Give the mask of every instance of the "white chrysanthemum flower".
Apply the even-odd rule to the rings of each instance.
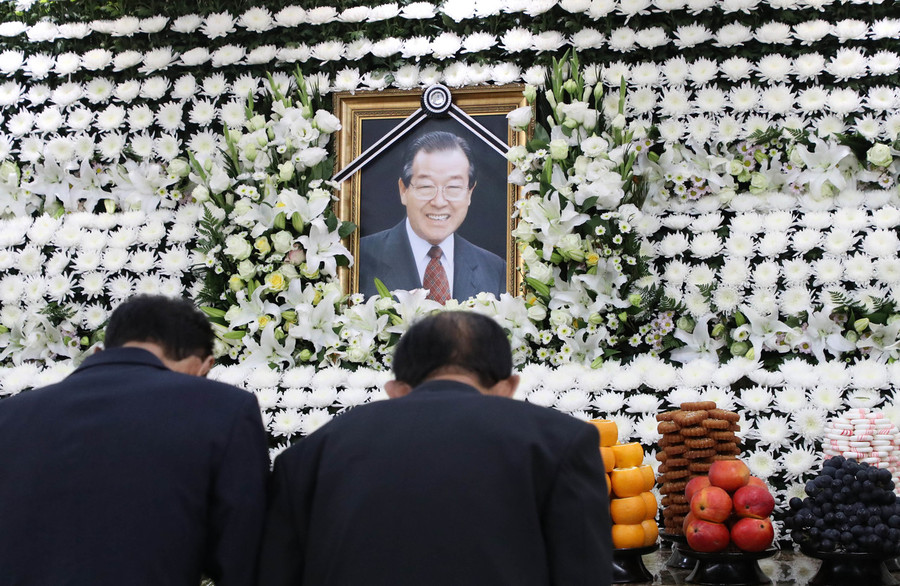
[[[809,46],[822,39],[832,31],[832,26],[829,22],[819,19],[815,20],[811,20],[799,23],[794,26],[794,36],[801,41],[801,44]]]
[[[588,409],[591,404],[591,398],[589,393],[581,390],[570,390],[560,393],[555,404],[555,408],[567,413],[572,413],[576,411],[582,411]]]
[[[736,287],[728,286],[723,286],[717,288],[714,292],[712,298],[713,303],[719,311],[731,313],[737,310],[743,301],[743,297],[740,292]]]
[[[885,366],[874,361],[866,359],[860,361],[849,367],[850,374],[852,378],[852,386],[856,388],[873,389],[880,389],[889,387],[889,373]]]
[[[723,285],[734,287],[741,286],[748,281],[750,274],[750,263],[744,258],[727,257],[719,271],[719,278]]]
[[[278,406],[280,397],[277,387],[263,387],[261,388],[253,388],[252,391],[256,397],[258,403],[261,410],[274,409]],[[291,405],[283,405],[286,407],[294,407]]]
[[[781,83],[788,81],[789,77],[793,72],[793,64],[791,60],[784,56],[779,54],[770,54],[761,58],[757,64],[756,68],[762,81],[774,83],[776,82]]]
[[[105,323],[109,316],[109,310],[103,303],[93,303],[88,305],[87,305],[82,313],[82,323],[88,330],[95,330],[100,328]]]
[[[775,399],[776,405],[779,411],[785,413],[794,413],[808,406],[808,404],[806,392],[804,388],[797,386],[787,386],[778,391]],[[786,373],[790,369],[781,369]],[[794,359],[793,363],[800,363]]]
[[[135,287],[134,279],[131,276],[120,274],[109,279],[106,284],[106,291],[112,301],[121,302],[133,295]]]
[[[771,452],[759,450],[746,455],[744,459],[752,475],[756,476],[764,480],[768,479],[774,476],[777,471],[781,468],[780,462],[775,458]]]
[[[229,44],[221,47],[212,53],[211,58],[213,67],[222,67],[237,64],[246,56],[246,50],[242,47],[237,45]],[[343,44],[338,42],[337,44]]]
[[[753,282],[758,287],[772,287],[776,285],[780,276],[780,266],[777,262],[771,261],[758,262],[753,271]]]
[[[623,393],[608,391],[598,394],[594,401],[594,407],[605,417],[621,411],[625,403],[625,397]]]
[[[661,434],[657,430],[658,424],[654,413],[646,413],[638,418],[634,425],[633,433],[637,436],[637,440],[641,445],[648,446],[654,444],[661,438]]]
[[[773,406],[773,396],[767,387],[757,385],[740,390],[736,401],[746,410],[756,413],[760,413],[770,411]]]
[[[797,102],[800,111],[807,113],[816,113],[824,109],[828,100],[828,93],[824,88],[817,86],[802,90],[798,95]]]
[[[868,23],[861,20],[851,19],[846,19],[836,22],[832,32],[841,42],[852,40],[862,40],[866,38],[868,31]]]
[[[867,72],[867,59],[864,53],[859,48],[840,48],[827,64],[826,71],[836,78],[839,81],[845,81],[849,79],[864,77]]]
[[[211,59],[211,54],[208,48],[204,47],[196,47],[187,51],[186,51],[180,55],[180,60],[182,65],[190,67],[202,65]]]
[[[545,407],[552,407],[557,400],[557,396],[556,392],[547,388],[536,388],[526,396],[526,400],[530,403]]]
[[[799,80],[804,81],[812,80],[819,76],[824,70],[826,65],[824,57],[817,53],[805,53],[795,58],[793,64],[793,70],[794,74]]]
[[[96,297],[102,294],[106,287],[106,274],[99,272],[87,272],[79,275],[79,284],[82,294],[89,299]]]
[[[835,88],[831,90],[828,101],[828,106],[831,111],[838,115],[845,115],[860,110],[862,106],[862,101],[858,93],[854,90],[850,88]]]
[[[740,23],[729,23],[719,28],[715,34],[715,46],[720,47],[728,47],[739,46],[753,39],[753,33],[750,28]]]
[[[876,229],[865,236],[863,240],[863,250],[871,256],[879,258],[895,256],[900,248],[900,240],[893,230],[885,229]]]
[[[305,417],[298,409],[284,409],[276,412],[272,418],[270,425],[268,427],[269,431],[275,436],[289,437],[295,434],[305,427]]]
[[[710,384],[718,366],[710,361],[702,360],[694,360],[682,365],[679,375],[682,384],[686,387],[692,388],[701,387]]]
[[[804,312],[810,312],[813,310],[811,293],[806,287],[800,286],[789,286],[781,295],[780,308],[786,315],[796,316]]]
[[[681,86],[687,81],[689,74],[689,67],[684,57],[679,56],[668,59],[661,67],[661,71],[671,86]]]
[[[494,82],[501,85],[515,82],[519,80],[521,76],[521,69],[513,63],[507,63],[495,64],[491,69],[491,77],[493,78]]]
[[[309,395],[308,402],[309,406],[317,408],[326,408],[332,406],[337,400],[338,392],[337,388],[330,386],[321,386],[315,385],[312,389]]]
[[[700,112],[705,112],[718,113],[725,107],[727,100],[725,93],[721,90],[715,87],[704,87],[698,91],[695,95],[694,103]]]
[[[141,276],[135,284],[134,290],[136,294],[156,295],[160,295],[163,283],[163,282],[159,276],[155,274]]]
[[[725,249],[731,259],[739,259],[748,257],[753,255],[755,247],[754,239],[748,234],[733,231],[728,237],[725,243]]]
[[[811,266],[805,259],[795,259],[787,260],[782,263],[782,274],[787,282],[795,285],[805,283],[810,274]]]
[[[662,405],[662,400],[651,394],[639,394],[629,397],[626,401],[626,412],[634,414],[647,414],[654,416],[660,409]]]
[[[733,110],[737,112],[748,112],[754,109],[759,101],[760,97],[758,89],[748,82],[744,82],[743,84],[732,88],[729,93],[729,101]]]
[[[281,376],[281,386],[288,388],[295,388],[302,389],[309,388],[312,384],[312,379],[315,374],[315,368],[308,366],[302,366],[288,369],[283,372]]]
[[[631,441],[632,434],[634,430],[635,418],[619,413],[615,413],[608,418],[616,423],[620,443],[626,443]]]
[[[791,414],[794,425],[793,427],[800,436],[811,441],[818,441],[822,439],[824,434],[827,418],[827,412],[823,409],[817,406],[812,406],[799,409]]]
[[[673,44],[682,49],[697,46],[711,40],[713,36],[709,29],[700,24],[694,23],[695,24],[679,26],[674,33],[675,38]]]
[[[755,37],[760,42],[766,44],[790,44],[792,43],[790,26],[784,23],[774,21],[765,24],[756,29]]]
[[[897,285],[900,281],[900,259],[896,258],[882,258],[875,261],[875,265],[876,279],[880,282],[892,286]]]
[[[863,254],[856,254],[844,259],[844,269],[845,277],[851,281],[859,285],[867,285],[874,275],[874,266],[871,258]]]
[[[800,447],[790,448],[787,453],[781,455],[781,459],[788,478],[793,479],[809,473],[820,464],[820,458],[817,452],[813,449]]]
[[[694,256],[698,258],[705,259],[719,254],[723,248],[723,243],[715,232],[703,232],[696,235],[691,242],[690,249]]]
[[[828,411],[834,411],[840,407],[842,403],[842,398],[841,393],[836,387],[826,386],[821,386],[817,388],[810,389],[810,402],[814,405],[818,406]]]
[[[719,68],[723,75],[730,81],[735,82],[749,79],[754,67],[752,63],[747,59],[743,57],[731,57],[720,64]]]

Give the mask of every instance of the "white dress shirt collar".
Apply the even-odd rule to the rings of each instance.
[[[406,231],[415,262],[420,281],[423,282],[426,268],[430,260],[428,253],[433,245],[420,237],[414,232],[407,217],[405,223]],[[454,233],[448,236],[448,237],[438,244],[442,251],[441,263],[446,272],[451,295],[453,290]]]

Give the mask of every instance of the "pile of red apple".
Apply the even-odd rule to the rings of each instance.
[[[684,531],[689,547],[698,552],[720,552],[732,545],[738,550],[746,552],[758,552],[766,549],[773,543],[774,531],[770,518],[774,505],[774,499],[763,481],[751,475],[746,465],[741,460],[725,460],[713,462],[707,476],[699,476],[690,480],[685,488],[685,495],[691,507],[684,521]]]

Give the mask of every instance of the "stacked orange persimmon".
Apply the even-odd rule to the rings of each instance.
[[[610,497],[610,511],[612,522],[612,538],[614,547],[618,549],[636,548],[654,544],[658,536],[657,514],[659,505],[651,490],[656,482],[652,467],[644,464],[644,449],[639,443],[618,444],[618,431],[615,422],[610,420],[592,420],[600,433],[600,449],[607,473],[607,486]]]

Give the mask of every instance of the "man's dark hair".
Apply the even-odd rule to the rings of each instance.
[[[461,150],[468,160],[469,173],[468,184],[469,188],[473,187],[477,181],[476,170],[472,150],[467,140],[450,132],[442,131],[433,131],[418,137],[406,151],[401,172],[401,179],[405,187],[409,187],[412,177],[412,167],[415,156],[421,151],[428,153],[446,151]]]
[[[392,368],[396,379],[413,387],[417,386],[428,378],[439,374],[464,373],[475,375],[481,385],[487,388],[510,376],[512,371],[512,358],[509,340],[500,325],[489,317],[473,312],[450,311],[429,316],[417,322],[401,337],[394,354]]]
[[[120,347],[129,342],[151,342],[159,345],[168,359],[181,360],[190,356],[205,358],[212,354],[214,335],[207,316],[187,300],[161,296],[139,295],[119,305],[113,312],[106,330],[104,345],[108,348]]]

